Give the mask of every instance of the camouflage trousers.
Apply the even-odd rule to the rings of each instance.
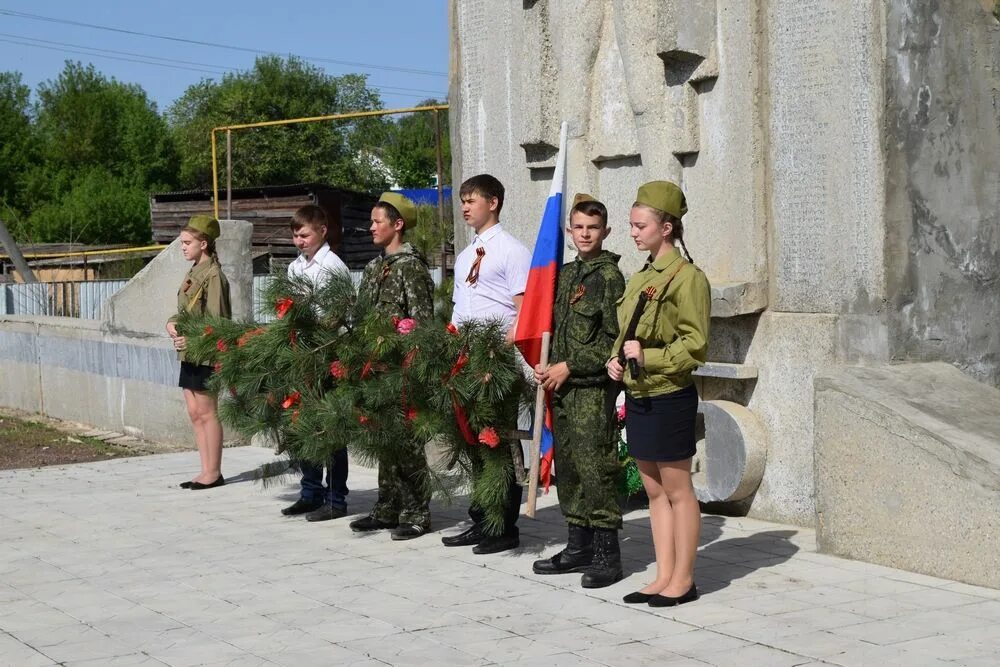
[[[429,474],[423,444],[414,442],[412,449],[413,453],[412,457],[395,457],[399,460],[391,462],[379,462],[378,471],[378,498],[370,516],[387,523],[405,523],[416,524],[429,529],[431,523],[429,505],[431,494]]]
[[[621,472],[617,451],[617,436],[614,423],[614,405],[606,386],[590,387],[564,387],[553,395],[554,439],[554,456],[558,496],[561,509],[567,523],[591,528],[620,529],[622,525],[622,516],[618,498],[618,491]]]

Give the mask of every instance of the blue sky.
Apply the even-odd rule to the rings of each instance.
[[[445,98],[449,54],[447,0],[305,0],[280,2],[257,0],[33,0],[0,0],[0,70],[22,72],[24,82],[34,90],[39,82],[57,77],[67,59],[93,63],[105,75],[140,84],[162,112],[192,84],[203,78],[220,79],[223,72],[252,67],[254,52],[186,43],[74,25],[67,21],[269,52],[360,63],[365,66],[310,61],[334,75],[355,72],[369,74],[369,84],[380,89],[386,108],[407,107],[429,97]],[[54,20],[9,15],[6,11]]]

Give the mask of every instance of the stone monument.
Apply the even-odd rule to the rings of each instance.
[[[1000,414],[1000,258],[1000,27],[987,0],[929,3],[916,0],[521,0],[452,0],[451,122],[454,182],[477,173],[491,172],[508,187],[501,221],[525,243],[532,245],[553,171],[560,121],[569,121],[567,192],[589,191],[608,205],[612,230],[607,246],[621,255],[626,274],[643,264],[627,233],[629,208],[639,183],[668,178],[681,184],[688,198],[685,241],[714,286],[710,361],[698,378],[706,436],[697,463],[699,497],[728,511],[803,525],[816,525],[817,491],[837,479],[837,464],[813,465],[822,443],[835,442],[838,454],[866,447],[878,429],[840,429],[815,419],[818,402],[850,384],[829,382],[817,393],[813,379],[847,368],[944,361],[966,374],[934,374],[941,384],[925,390],[947,392],[959,383],[964,396],[975,396],[964,382],[984,384],[980,399]],[[982,490],[985,511],[1000,515],[1000,488]],[[470,235],[457,215],[456,245],[466,245]],[[896,384],[886,380],[870,391],[891,392]],[[829,540],[851,556],[850,540]]]

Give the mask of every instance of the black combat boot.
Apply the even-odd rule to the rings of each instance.
[[[599,529],[594,530],[593,551],[593,560],[590,566],[584,573],[581,579],[581,585],[585,588],[599,588],[609,586],[621,580],[623,576],[620,548],[617,529]]]
[[[536,574],[558,574],[574,572],[584,572],[591,564],[594,555],[592,547],[594,532],[592,528],[569,524],[568,529],[568,542],[566,548],[548,559],[535,560],[532,571]]]

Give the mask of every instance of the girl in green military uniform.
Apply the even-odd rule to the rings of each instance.
[[[231,314],[229,287],[228,282],[219,264],[215,250],[215,242],[220,234],[219,221],[205,214],[192,217],[180,234],[181,249],[185,259],[194,263],[177,291],[178,311],[198,315],[211,315],[229,318]],[[186,338],[177,334],[176,316],[169,319],[166,327],[181,361],[179,386],[183,388],[186,407],[192,423],[201,461],[201,473],[192,480],[181,483],[182,488],[201,490],[223,485],[225,481],[221,473],[223,431],[217,415],[217,396],[207,391],[206,383],[213,370],[212,365],[198,365],[185,360]]]
[[[696,449],[695,427],[698,399],[691,372],[705,362],[711,310],[710,286],[706,277],[691,261],[683,242],[682,217],[687,209],[684,195],[677,185],[659,180],[640,187],[630,215],[631,235],[639,250],[650,254],[644,267],[630,278],[618,308],[620,332],[607,368],[610,379],[624,382],[626,391],[626,430],[630,453],[636,458],[649,503],[651,527],[656,558],[656,579],[644,588],[624,597],[626,603],[647,603],[651,606],[672,606],[696,600],[699,596],[692,576],[700,530],[700,511],[691,480],[691,461]],[[674,242],[679,243],[688,259],[682,257]],[[633,320],[637,323],[633,332],[628,329]]]

